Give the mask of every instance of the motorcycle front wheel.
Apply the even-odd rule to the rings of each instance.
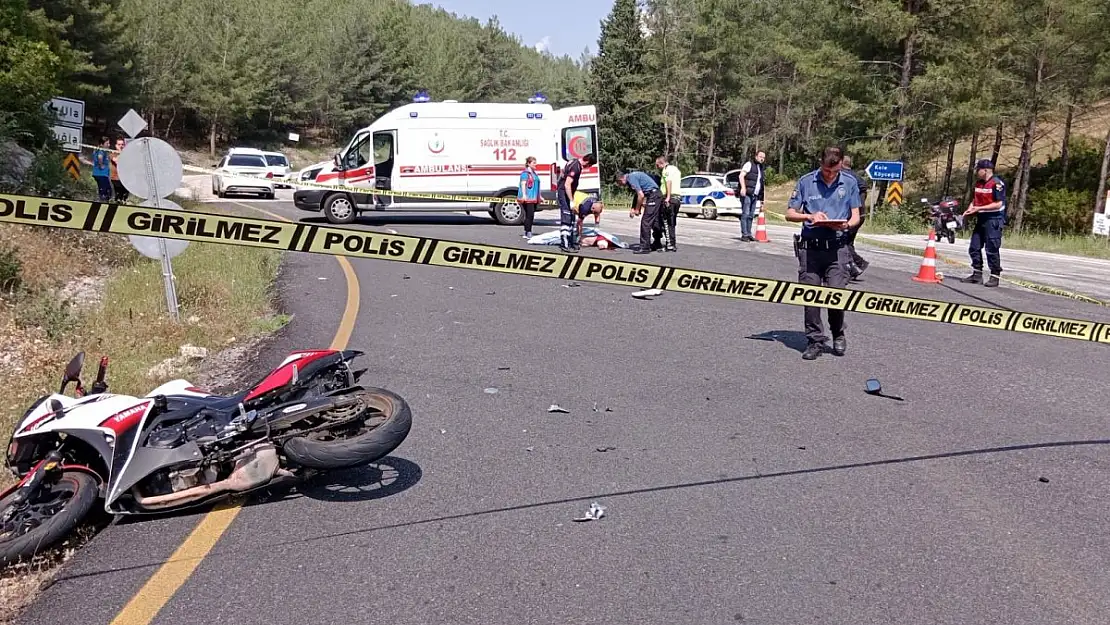
[[[357,406],[336,409],[336,414],[323,414],[321,422],[316,424],[312,432],[291,438],[283,444],[283,451],[291,461],[304,467],[321,470],[334,470],[369,464],[388,455],[401,444],[411,430],[412,418],[411,409],[405,400],[388,390],[368,387],[356,391],[360,401]],[[353,409],[361,412],[356,419],[348,411]],[[334,420],[338,422],[334,427],[328,427],[327,420]]]
[[[29,499],[21,504],[14,502],[15,492],[0,500],[0,516],[14,506],[11,516],[6,522],[0,523],[0,564],[8,565],[44,552],[60,542],[77,527],[92,509],[98,498],[98,482],[92,475],[78,471],[66,471],[55,481],[42,483]]]

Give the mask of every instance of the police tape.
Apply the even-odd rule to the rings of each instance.
[[[313,181],[303,181],[292,178],[286,179],[266,178],[265,176],[250,174],[235,174],[231,177],[238,178],[257,179],[297,187],[312,188],[374,196],[432,200],[450,202],[461,202],[491,204],[517,204],[516,194],[502,196],[492,196],[448,194],[402,191],[369,187],[362,187],[339,184],[326,184]],[[113,153],[119,153],[118,150],[85,144],[81,144],[82,148],[101,149]],[[208,174],[218,174],[217,170],[194,166],[189,168]],[[539,206],[557,206],[557,201],[540,199]]]
[[[113,234],[136,235],[399,262],[643,288],[798,306],[811,306],[906,319],[913,319],[1110,344],[1110,324],[896,295],[808,285],[778,280],[479,244],[424,237],[396,235],[333,226],[285,222],[201,212],[149,208],[119,204],[0,194],[0,222]]]

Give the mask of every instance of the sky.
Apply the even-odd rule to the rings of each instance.
[[[476,18],[483,22],[495,14],[505,30],[518,36],[525,45],[548,51],[557,56],[566,55],[577,60],[583,50],[588,48],[591,53],[596,53],[601,20],[606,17],[612,7],[612,0],[559,0],[538,3],[513,0],[414,0],[419,4],[433,4],[460,16]]]

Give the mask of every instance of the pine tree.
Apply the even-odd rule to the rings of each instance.
[[[616,0],[613,9],[601,25],[597,57],[591,62],[590,71],[591,98],[598,110],[599,140],[603,182],[610,181],[628,168],[647,169],[662,146],[660,129],[652,118],[653,99],[652,78],[647,73],[644,62],[646,50],[640,15],[634,0]]]

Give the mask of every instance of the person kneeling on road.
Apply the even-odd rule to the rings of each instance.
[[[577,192],[574,197],[573,204],[573,209],[576,215],[576,221],[575,240],[580,243],[582,239],[582,234],[585,217],[592,214],[594,217],[594,224],[598,225],[604,208],[604,204],[597,196],[581,192]]]
[[[850,262],[847,233],[859,224],[861,202],[856,177],[841,170],[842,151],[835,147],[828,147],[822,152],[819,169],[804,175],[799,180],[788,202],[786,221],[804,223],[801,234],[795,236],[795,252],[799,262],[799,281],[806,285],[844,288],[849,282],[848,266]],[[824,333],[820,307],[806,306],[804,310],[804,321],[808,345],[802,356],[806,360],[815,360],[824,349],[827,339]],[[843,356],[846,350],[844,310],[828,309],[828,319],[833,341],[833,354]]]
[[[981,283],[988,287],[998,287],[1001,270],[1000,250],[1005,222],[1005,184],[1001,179],[994,175],[993,164],[989,159],[979,160],[976,167],[978,179],[975,184],[972,205],[963,214],[964,219],[973,214],[976,218],[976,225],[970,240],[969,251],[973,272],[968,276],[960,280],[964,283]],[[986,248],[986,258],[991,274],[989,280],[983,283],[982,275],[984,243]]]
[[[629,186],[636,194],[633,204],[634,208],[630,212],[630,218],[642,213],[640,226],[639,245],[634,251],[635,254],[647,254],[652,252],[652,229],[660,215],[662,197],[659,186],[649,175],[639,171],[630,171],[620,176],[620,184]]]

